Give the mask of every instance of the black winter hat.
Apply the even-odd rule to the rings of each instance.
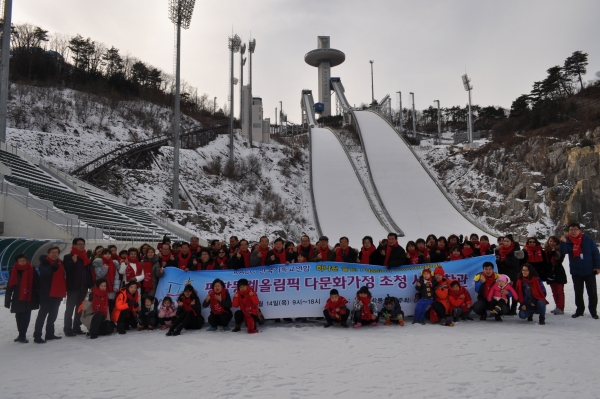
[[[187,284],[184,289],[184,292],[188,291],[193,292],[194,292],[194,288],[191,284]]]
[[[102,283],[107,283],[107,280],[103,278],[102,278],[95,280],[95,285],[98,289]],[[107,288],[108,290],[108,287]]]
[[[220,283],[225,290],[226,285],[225,284],[221,279],[218,278],[214,280],[211,287],[213,290],[216,283]]]
[[[238,289],[242,286],[248,286],[249,284],[248,280],[246,279],[240,279],[239,281],[238,279],[237,285]]]

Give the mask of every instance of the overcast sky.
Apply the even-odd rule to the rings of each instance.
[[[442,106],[463,105],[468,101],[460,77],[466,70],[472,79],[474,104],[509,106],[517,96],[530,91],[533,82],[544,78],[549,67],[561,64],[573,51],[580,50],[589,53],[588,81],[600,70],[600,0],[552,1],[455,1],[299,0],[205,1],[197,0],[190,29],[182,33],[182,77],[222,105],[227,98],[229,57],[226,40],[233,30],[246,42],[252,36],[258,41],[253,59],[254,95],[262,96],[266,117],[273,117],[280,100],[291,121],[299,122],[301,89],[312,89],[315,96],[317,92],[317,69],[304,63],[304,54],[317,47],[317,35],[331,35],[331,46],[346,53],[346,62],[332,69],[332,76],[341,76],[349,103],[357,105],[371,100],[370,69],[369,60],[374,60],[374,82],[376,99],[402,90],[404,107],[409,105],[408,92],[414,92],[417,110],[425,108],[438,98]],[[166,71],[173,72],[173,27],[168,18],[168,0],[18,0],[13,3],[13,19],[15,23],[30,22],[54,33],[78,34],[114,46]],[[239,53],[235,58],[235,76],[239,78]],[[239,99],[239,85],[235,97]]]

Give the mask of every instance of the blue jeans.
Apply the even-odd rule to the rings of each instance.
[[[528,318],[529,316],[535,314],[533,313],[538,314],[541,316],[545,316],[546,310],[546,302],[543,300],[538,300],[534,308],[530,305],[526,305],[527,310],[520,310],[519,313],[519,318],[524,319]],[[521,304],[520,307],[522,306]]]
[[[414,313],[414,321],[421,321],[425,319],[426,311],[427,313],[427,308],[433,304],[433,299],[419,299],[417,302]]]

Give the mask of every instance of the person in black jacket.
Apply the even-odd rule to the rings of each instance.
[[[354,263],[358,263],[358,252],[354,249],[349,246],[349,239],[346,237],[341,237],[339,241],[339,247],[335,248],[335,261],[337,262]]]
[[[195,329],[193,330],[201,329],[204,324],[204,319],[201,313],[201,302],[192,285],[186,285],[182,294],[178,298],[177,318],[173,323],[166,335],[169,336],[175,336],[179,335],[183,329]]]
[[[158,301],[155,297],[151,295],[147,295],[144,300],[138,312],[138,321],[140,325],[138,328],[138,331],[142,331],[146,329],[150,330],[154,330],[158,324]]]
[[[288,264],[286,252],[284,248],[284,240],[281,238],[277,238],[274,242],[273,248],[268,253],[266,259],[266,266],[281,264]]]
[[[381,244],[378,250],[380,253],[384,260],[383,265],[389,268],[399,266],[405,265],[407,261],[406,253],[403,247],[399,245],[396,233],[389,233],[387,239],[387,243],[385,246]]]
[[[58,313],[60,304],[67,294],[66,285],[66,280],[64,267],[59,258],[60,248],[56,247],[52,247],[48,249],[46,256],[42,255],[38,269],[40,276],[40,308],[35,323],[34,338],[34,342],[42,344],[47,341],[60,339],[63,337],[55,335],[55,323]],[[45,339],[42,339],[42,331],[46,322],[46,330]]]
[[[358,259],[361,264],[379,265],[383,265],[383,257],[381,254],[373,244],[373,238],[370,236],[365,236],[362,241],[363,245],[360,252],[359,251]]]
[[[31,317],[31,311],[39,308],[39,288],[40,284],[39,275],[24,254],[20,254],[15,259],[15,264],[11,270],[10,275],[5,294],[5,307],[15,314],[16,323],[19,335],[13,342],[28,343],[26,336]]]
[[[212,291],[209,292],[201,305],[205,308],[210,307],[210,314],[208,318],[208,322],[210,326],[207,331],[217,331],[218,326],[222,326],[224,331],[230,331],[228,325],[233,317],[233,314],[231,310],[232,304],[232,300],[228,291],[225,287],[225,283],[219,279],[215,279],[212,284]]]
[[[248,248],[249,248],[249,244],[246,239],[242,239],[239,243],[239,245],[234,252],[231,257],[230,264],[231,269],[236,270],[250,267],[250,259],[251,253]]]
[[[496,261],[498,269],[498,273],[507,275],[513,282],[517,280],[524,255],[522,250],[521,252],[519,243],[515,242],[511,234],[509,234],[503,238],[502,245],[496,251]],[[517,306],[518,302],[515,298],[511,298],[511,306],[508,315],[516,315]]]
[[[85,250],[85,239],[76,237],[73,241],[73,246],[70,253],[64,256],[63,263],[66,272],[67,290],[67,298],[64,316],[64,332],[66,337],[73,337],[77,335],[85,335],[81,328],[80,314],[77,310],[78,306],[82,303],[86,296],[89,288],[93,286],[91,267],[91,261],[87,256]]]
[[[294,243],[288,240],[285,244],[286,258],[286,262],[287,264],[296,263],[298,262],[299,253]],[[302,262],[306,262],[305,257],[301,256]]]
[[[567,284],[567,276],[562,263],[564,262],[565,255],[560,253],[560,239],[555,236],[550,236],[545,244],[544,253],[545,261],[548,266],[547,276],[546,274],[547,281],[551,287],[556,308],[550,312],[556,315],[564,315],[564,310],[565,302],[564,285]]]
[[[385,325],[387,326],[392,324],[392,322],[399,324],[400,326],[404,326],[404,313],[401,308],[398,298],[391,296],[387,295],[382,308],[378,315],[378,320],[383,317],[385,320]]]

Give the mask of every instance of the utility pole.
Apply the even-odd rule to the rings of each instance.
[[[250,39],[248,48],[249,54],[249,91],[248,89],[249,97],[249,145],[252,149],[252,145],[253,135],[252,137],[253,129],[253,97],[252,74],[252,56],[255,50],[256,43],[256,39]]]
[[[417,137],[416,130],[416,115],[414,98],[414,94],[415,93],[411,92],[410,93],[412,100],[412,106],[413,132],[413,137]]]
[[[277,112],[278,108],[276,106],[275,111],[275,125],[276,127],[278,126],[277,119],[277,115],[278,117]]]
[[[371,72],[372,90],[372,103],[370,104],[374,104],[374,87],[373,70],[373,66],[374,60],[370,60],[371,68]]]
[[[403,117],[402,100],[401,91],[396,92],[399,96],[399,127],[400,133],[403,133]]]
[[[283,112],[282,101],[280,101],[280,134],[284,133],[283,132]]]
[[[9,73],[10,51],[11,28],[12,10],[12,0],[4,0],[4,12],[3,33],[2,44],[1,67],[0,90],[0,141],[6,142],[7,118],[7,107],[9,83]]]
[[[437,102],[437,117],[438,131],[437,144],[440,145],[441,145],[441,126],[440,107],[440,101],[438,100],[434,100],[434,102]]]
[[[228,46],[230,50],[230,93],[229,126],[230,145],[229,152],[229,161],[234,163],[234,153],[233,149],[234,145],[233,133],[234,125],[234,88],[235,84],[234,77],[234,53],[237,53],[240,49],[241,42],[241,38],[236,34],[231,37],[229,37]]]

